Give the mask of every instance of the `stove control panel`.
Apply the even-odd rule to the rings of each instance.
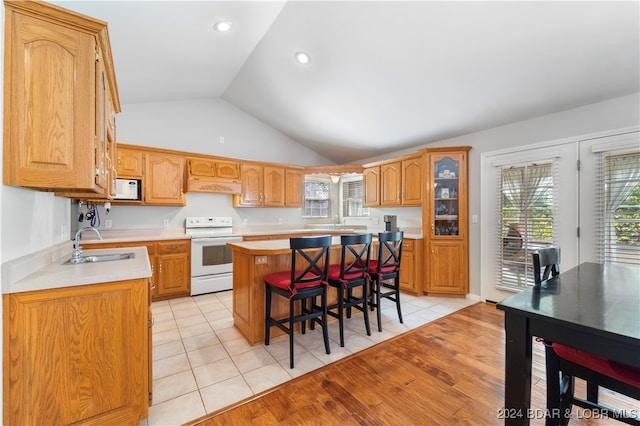
[[[232,227],[232,217],[187,217],[185,220],[185,228],[228,228]]]

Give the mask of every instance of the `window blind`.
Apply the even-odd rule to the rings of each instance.
[[[362,177],[361,175],[358,179],[342,179],[342,211],[343,217],[368,217],[370,214],[370,209],[364,207],[364,185]]]
[[[500,213],[496,231],[501,243],[497,245],[496,255],[498,274],[497,288],[520,289],[533,284],[533,278],[531,253],[539,248],[551,246],[558,240],[557,231],[560,225],[558,215],[558,196],[559,170],[558,161],[548,160],[543,162],[505,165],[495,168],[498,174],[497,209]]]
[[[598,162],[596,196],[598,220],[597,225],[598,256],[600,262],[640,266],[640,148],[631,150],[600,152]]]

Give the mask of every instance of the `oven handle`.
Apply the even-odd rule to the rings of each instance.
[[[192,238],[192,247],[200,247],[209,246],[213,245],[218,246],[226,245],[226,243],[231,242],[242,242],[242,237],[208,237],[204,238]]]

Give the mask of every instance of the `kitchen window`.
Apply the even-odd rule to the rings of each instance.
[[[364,206],[364,184],[362,175],[356,175],[354,176],[343,176],[341,181],[342,191],[342,215],[344,218],[351,217],[370,217],[370,208]]]
[[[330,216],[330,179],[314,178],[305,179],[304,188],[304,205],[302,213],[302,216],[308,218],[326,218]]]

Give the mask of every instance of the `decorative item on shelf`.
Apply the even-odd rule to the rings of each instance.
[[[442,188],[441,190],[440,197],[443,198],[449,198],[449,188]]]
[[[457,192],[456,188],[452,188],[451,191],[451,198],[457,198]]]
[[[437,207],[436,205],[436,210],[435,212],[436,216],[445,215],[447,215],[448,211],[447,207],[444,203],[440,203]]]

